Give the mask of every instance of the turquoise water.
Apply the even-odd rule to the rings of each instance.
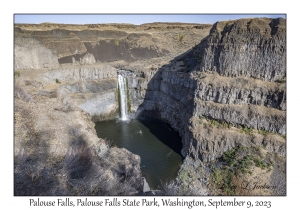
[[[125,148],[135,154],[139,155],[141,158],[141,170],[143,175],[146,179],[151,189],[158,189],[161,183],[175,178],[182,162],[182,158],[180,151],[182,146],[180,136],[168,125],[156,119],[150,118],[145,119],[132,119],[129,121],[112,120],[97,122],[95,127],[97,132],[98,137],[107,139],[114,145],[120,148]]]

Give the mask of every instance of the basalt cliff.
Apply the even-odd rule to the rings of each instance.
[[[286,19],[275,19],[261,18],[219,22],[212,25],[202,24],[160,23],[145,24],[138,26],[128,24],[80,25],[54,24],[48,23],[36,25],[26,24],[14,24],[14,95],[15,99],[14,114],[14,185],[15,195],[158,195],[286,195]],[[134,116],[149,116],[158,118],[166,122],[181,135],[183,147],[181,151],[184,161],[175,180],[166,183],[161,191],[150,191],[146,193],[140,167],[140,157],[124,149],[113,147],[104,140],[97,137],[94,127],[95,121],[113,118],[119,115],[118,89],[117,78],[118,73],[126,76],[128,85],[129,112]]]

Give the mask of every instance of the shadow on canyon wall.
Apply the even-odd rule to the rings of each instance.
[[[184,53],[176,57],[167,64],[158,68],[156,72],[148,83],[143,103],[138,107],[136,116],[142,124],[149,128],[150,132],[158,138],[163,143],[182,156],[186,156],[187,145],[183,145],[186,143],[182,140],[189,130],[188,128],[189,120],[192,116],[195,105],[194,100],[194,93],[198,83],[190,77],[190,73],[195,70],[198,61],[194,55],[192,48]],[[173,135],[165,136],[153,129],[146,120],[142,119],[146,117],[153,117],[160,120],[165,124],[166,128],[177,133],[182,138],[177,138],[178,135]],[[175,66],[181,61],[181,64],[179,68]],[[181,150],[185,147],[184,151]]]
[[[182,157],[181,151],[182,147],[181,137],[180,137],[179,133],[174,130],[169,124],[161,120],[157,121],[157,119],[152,120],[153,117],[149,112],[147,116],[141,116],[141,115],[137,118],[139,122],[149,129],[149,132],[153,134],[158,140],[170,148],[176,153]],[[163,127],[163,133],[161,127]]]

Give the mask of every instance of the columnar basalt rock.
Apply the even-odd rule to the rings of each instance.
[[[266,81],[274,81],[286,78],[286,20],[281,18],[277,19],[271,19],[263,18],[261,19],[242,19],[235,21],[230,21],[218,22],[213,25],[210,35],[203,40],[199,46],[199,55],[202,61],[200,68],[201,71],[213,71],[217,72],[221,75],[230,77],[243,76],[257,78]]]
[[[198,86],[195,92],[195,98],[199,99],[203,101],[211,101],[216,103],[225,104],[251,105],[264,106],[274,108],[285,111],[286,109],[286,85],[281,83],[267,82],[263,82],[260,80],[243,77],[236,77],[234,78],[218,76],[217,74],[205,74],[204,78],[198,80]]]

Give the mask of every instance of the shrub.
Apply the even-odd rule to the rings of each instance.
[[[236,163],[236,150],[235,148],[226,152],[222,155],[222,159],[228,164],[230,165],[228,166],[231,166]]]
[[[278,79],[280,80],[276,80],[275,82],[280,83],[286,83],[286,80],[284,79]]]
[[[236,163],[237,173],[243,173],[241,174],[249,173],[251,174],[250,168],[253,164],[252,159],[254,157],[250,156],[244,156],[243,159],[241,159],[237,164]]]
[[[71,146],[70,149],[63,162],[63,175],[71,179],[81,179],[87,176],[87,174],[91,172],[92,165],[92,161],[93,157],[89,149],[88,149],[83,145],[78,145],[74,146]]]
[[[179,41],[182,42],[185,35],[181,34],[179,36]]]
[[[180,171],[178,178],[183,182],[186,182],[187,181],[189,177],[189,173],[188,170],[184,169],[182,171],[181,169],[181,173]]]
[[[233,183],[232,180],[234,177],[233,171],[227,168],[222,170],[215,169],[213,166],[212,170],[211,179],[212,183],[218,188],[223,190],[222,191],[226,194],[224,195],[236,195],[235,190],[236,188]]]
[[[15,71],[14,74],[14,76],[20,77],[20,72],[19,71]]]
[[[57,84],[61,83],[58,78],[57,80],[56,78],[56,82]]]
[[[251,128],[243,127],[245,128],[241,128],[240,133],[244,133],[249,135],[252,134],[253,134],[253,129]]]
[[[200,119],[203,120],[206,118],[203,116],[199,116]]]
[[[274,163],[266,156],[262,157],[257,154],[259,147],[253,147],[249,148],[241,146],[232,149],[224,153],[221,158],[226,164],[222,164],[218,170],[214,165],[210,167],[211,169],[210,180],[210,184],[212,184],[213,188],[220,189],[224,192],[221,193],[224,195],[236,195],[236,186],[234,186],[235,178],[239,179],[243,179],[244,174],[252,174],[253,166],[258,167],[269,172]]]
[[[255,165],[256,166],[262,169],[268,169],[269,170],[272,164],[273,163],[267,163],[257,158],[253,158],[253,161]]]
[[[260,130],[259,128],[258,133],[258,134],[263,135],[268,135],[266,134],[270,133],[264,130]]]
[[[219,125],[219,122],[216,120],[212,120],[211,119],[210,124],[215,126]]]

